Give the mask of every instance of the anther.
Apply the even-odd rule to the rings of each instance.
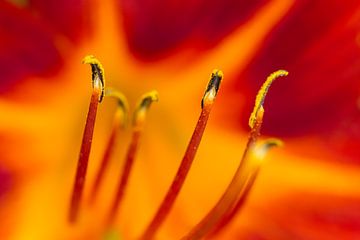
[[[215,69],[211,74],[210,79],[201,102],[201,107],[204,108],[204,107],[213,103],[219,90],[221,82],[223,78],[223,72],[217,69]]]
[[[255,122],[258,116],[259,111],[261,108],[263,112],[264,111],[263,106],[265,98],[267,94],[269,88],[273,82],[273,81],[279,77],[286,76],[288,75],[288,72],[285,70],[279,70],[269,75],[265,82],[263,84],[258,93],[256,97],[254,108],[249,119],[249,124],[250,128],[253,128],[255,124]]]
[[[82,62],[84,63],[82,64],[90,64],[92,71],[92,85],[95,91],[100,91],[99,102],[101,102],[102,101],[104,96],[105,96],[105,82],[104,69],[102,65],[99,60],[92,55],[87,55],[89,56],[84,57]]]

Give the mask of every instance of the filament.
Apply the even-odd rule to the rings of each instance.
[[[223,78],[223,73],[218,70],[214,70],[211,75],[210,80],[208,84],[203,97],[201,103],[202,110],[196,126],[185,153],[179,168],[173,181],[166,195],[161,204],[147,228],[145,230],[141,237],[144,240],[148,240],[153,238],[160,227],[171,210],[180,191],[183,185],[191,166],[194,159],[202,137],[209,117],[210,112],[217,94],[221,81]]]

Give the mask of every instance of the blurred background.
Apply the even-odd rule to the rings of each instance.
[[[138,236],[152,217],[168,188],[178,167],[200,112],[200,103],[211,72],[216,67],[224,72],[223,82],[193,166],[173,210],[158,234],[158,239],[178,239],[190,230],[218,200],[233,176],[245,146],[249,130],[247,123],[259,88],[269,74],[279,69],[289,70],[289,76],[276,80],[270,90],[264,106],[265,110],[262,138],[275,137],[284,141],[285,147],[269,152],[245,206],[231,224],[219,234],[220,239],[360,239],[360,59],[360,2],[356,0],[337,1],[245,0],[76,0],[1,0],[0,8],[0,239],[22,240],[63,239],[102,239],[102,225],[112,200],[126,150],[130,140],[131,128],[120,130],[111,164],[95,206],[90,207],[87,203],[88,190],[94,178],[111,130],[116,102],[106,98],[99,106],[80,222],[77,226],[69,226],[66,221],[70,195],[91,93],[91,74],[89,66],[81,65],[84,55],[94,54],[105,67],[106,84],[117,89],[126,95],[132,112],[138,99],[143,93],[155,89],[159,92],[160,101],[151,107],[126,195],[116,222],[116,230],[126,239],[133,239]]]

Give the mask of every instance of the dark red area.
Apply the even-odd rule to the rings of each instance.
[[[28,77],[39,77],[47,81],[49,76],[56,74],[62,66],[64,61],[63,57],[71,54],[71,49],[67,49],[70,45],[63,44],[68,41],[75,43],[79,42],[90,30],[89,4],[85,6],[85,1],[73,1],[67,0],[63,1],[45,0],[30,0],[26,6],[20,8],[15,5],[5,1],[0,1],[0,65],[2,70],[1,75],[0,93],[9,92],[13,86]],[[59,45],[64,52],[60,53]]]
[[[57,32],[65,36],[69,39],[76,42],[80,40],[87,34],[91,31],[91,16],[95,15],[91,13],[91,8],[93,1],[79,0],[60,0],[62,1],[54,0],[29,0],[29,9],[37,15],[40,16],[41,20],[50,24],[53,29]]]
[[[0,93],[10,89],[13,84],[26,77],[37,76],[47,76],[58,69],[62,65],[62,60],[54,44],[52,33],[25,11],[8,4],[1,2],[0,5],[0,35],[2,36],[0,40],[0,56],[1,76]]]
[[[7,169],[1,166],[0,167],[0,202],[4,196],[8,194],[11,190],[13,190],[14,181],[13,176]]]
[[[162,0],[123,0],[119,2],[119,8],[124,19],[124,24],[129,46],[134,55],[143,60],[153,60],[175,52],[178,47],[187,44],[192,48],[202,50],[211,48],[215,45],[228,34],[242,24],[255,13],[258,7],[268,1],[264,0],[245,1],[243,0],[229,0],[225,1],[217,0],[189,0],[185,1],[177,0],[166,1]]]
[[[303,136],[307,134],[319,134],[329,141],[329,149],[345,148],[339,145],[347,141],[357,145],[356,149],[360,149],[360,130],[354,131],[360,124],[353,119],[359,119],[359,110],[356,103],[359,97],[360,77],[360,47],[357,39],[360,26],[358,11],[360,7],[360,2],[356,0],[351,0],[344,4],[339,1],[319,1],[298,1],[286,16],[276,27],[267,38],[263,45],[245,71],[239,74],[236,80],[226,86],[226,91],[238,92],[240,96],[245,93],[246,108],[239,110],[238,121],[243,127],[247,127],[247,119],[243,116],[248,116],[251,112],[256,94],[261,85],[270,73],[279,69],[284,69],[290,72],[288,77],[277,79],[271,88],[265,102],[265,111],[263,133],[283,137],[292,137]],[[356,154],[347,152],[357,159],[360,154],[359,150],[352,149]],[[335,132],[342,139],[334,139]]]

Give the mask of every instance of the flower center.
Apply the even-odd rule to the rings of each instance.
[[[260,133],[264,112],[264,100],[270,86],[275,79],[281,76],[286,76],[288,72],[280,69],[270,75],[261,88],[256,98],[254,109],[249,120],[249,125],[251,129],[247,145],[242,157],[235,175],[220,199],[204,218],[180,239],[202,239],[203,237],[216,235],[228,224],[242,207],[256,179],[262,162],[267,152],[271,147],[282,145],[279,140],[269,139],[260,144],[256,143]],[[126,125],[128,106],[126,98],[121,93],[109,88],[105,88],[104,68],[94,56],[88,56],[82,61],[91,65],[92,73],[92,83],[93,89],[82,142],[70,205],[69,218],[69,223],[76,224],[79,214],[89,158],[98,104],[105,97],[114,97],[118,102],[118,107],[114,116],[113,125],[103,157],[92,187],[90,197],[90,205],[95,202],[103,181],[115,143],[119,127]],[[143,240],[153,239],[174,205],[189,172],[204,132],[224,74],[219,70],[214,70],[211,74],[210,79],[201,102],[201,112],[192,136],[176,174],[163,200],[146,228],[139,238]],[[141,97],[133,115],[132,124],[132,134],[131,141],[126,154],[124,166],[120,175],[117,190],[110,207],[104,233],[108,234],[110,229],[114,229],[114,221],[121,206],[121,202],[126,195],[126,190],[135,159],[145,122],[147,113],[152,102],[158,101],[158,95],[156,91],[152,91]]]

